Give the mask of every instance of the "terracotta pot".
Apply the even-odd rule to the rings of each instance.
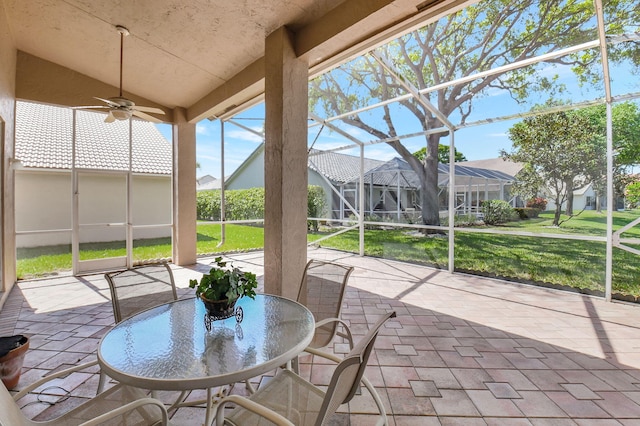
[[[4,340],[5,343],[17,346],[10,351],[0,358],[0,378],[7,389],[10,390],[16,387],[19,381],[25,355],[29,347],[29,341],[28,337],[17,335],[18,336],[0,337],[0,340]]]

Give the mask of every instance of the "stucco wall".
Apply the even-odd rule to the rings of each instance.
[[[16,174],[16,231],[39,231],[61,229],[72,229],[72,186],[71,172],[18,170]],[[94,223],[126,223],[126,180],[124,175],[84,174],[80,172],[78,189],[79,193],[79,218],[81,224]],[[132,222],[134,226],[145,225],[171,224],[171,178],[167,176],[150,176],[134,175],[132,183]],[[18,239],[18,247],[28,247],[70,243],[70,232],[40,234],[20,235]],[[110,241],[124,239],[125,227],[81,228],[80,242]],[[134,228],[134,239],[161,237],[171,236],[171,228]]]
[[[0,222],[2,223],[0,237],[0,290],[7,292],[12,286],[16,279],[15,270],[15,246],[13,212],[13,180],[12,173],[9,167],[9,159],[13,157],[15,94],[15,81],[17,52],[10,33],[3,2],[0,2],[0,142],[2,146],[2,154],[0,160],[0,169],[2,186],[0,198]],[[0,297],[0,307],[4,298]]]

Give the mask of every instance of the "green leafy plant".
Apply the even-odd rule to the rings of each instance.
[[[253,299],[256,294],[257,282],[256,275],[250,272],[242,271],[238,268],[227,264],[221,257],[216,257],[214,262],[216,266],[213,266],[208,273],[203,275],[199,282],[195,279],[189,280],[189,288],[195,288],[196,295],[212,301],[225,300],[234,301],[244,296],[247,296]]]
[[[490,225],[494,225],[507,222],[511,220],[515,217],[515,212],[508,202],[501,200],[487,200],[482,203],[482,212],[484,216],[484,223]]]

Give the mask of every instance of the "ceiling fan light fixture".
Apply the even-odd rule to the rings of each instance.
[[[111,111],[111,113],[116,120],[126,120],[130,119],[132,115],[132,111],[124,109],[115,109]]]
[[[107,105],[105,106],[74,107],[78,109],[105,109],[109,111],[104,121],[106,123],[111,123],[117,120],[122,121],[128,120],[134,116],[149,121],[161,123],[162,121],[147,113],[159,114],[164,115],[165,113],[162,109],[154,107],[136,106],[134,102],[128,99],[123,96],[123,69],[124,37],[130,34],[127,28],[120,25],[114,26],[120,35],[120,39],[119,96],[109,98],[93,97],[103,102]]]

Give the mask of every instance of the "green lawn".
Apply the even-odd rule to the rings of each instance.
[[[604,291],[605,257],[605,243],[575,240],[497,235],[482,233],[456,232],[455,269],[459,270],[527,282],[549,283],[600,291]],[[424,236],[412,230],[391,229],[383,230],[368,229],[365,234],[365,254],[424,264],[446,269],[448,261],[448,238],[444,236]],[[257,226],[227,225],[225,243],[220,246],[220,225],[200,223],[198,227],[198,254],[204,254],[263,248],[263,229]],[[586,211],[559,227],[551,227],[552,213],[543,213],[540,218],[510,223],[498,229],[553,234],[578,234],[592,236],[604,236],[606,232],[606,214]],[[70,245],[18,250],[18,273],[20,278],[45,275],[54,271],[69,270],[71,266]],[[622,250],[614,249],[614,292],[640,297],[640,271],[637,267],[638,257]],[[134,258],[138,260],[147,259],[169,258],[171,254],[170,239],[138,240],[134,245]],[[321,246],[358,253],[358,232],[352,231],[322,241]],[[119,243],[82,246],[82,258],[124,255],[124,250]],[[618,229],[638,217],[640,210],[614,213],[614,228]],[[640,237],[640,226],[625,233],[625,237]],[[308,235],[310,242],[326,235],[328,231]]]

